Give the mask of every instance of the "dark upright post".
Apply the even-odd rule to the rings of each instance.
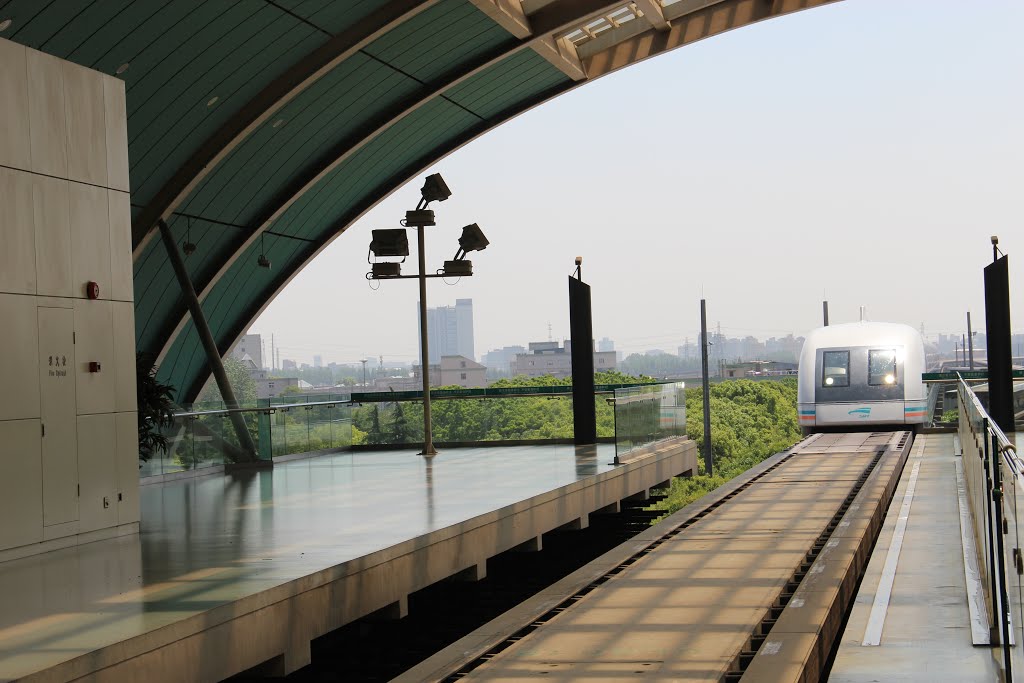
[[[571,353],[573,392],[574,439],[576,445],[596,444],[596,419],[592,319],[590,287],[579,279],[569,276],[569,289]]]
[[[974,352],[973,335],[970,310],[967,313],[967,338],[969,353],[969,370],[973,371],[975,369],[974,358]]]
[[[1014,432],[1014,426],[1011,329],[1008,268],[1008,257],[1004,255],[984,269],[989,396],[989,414],[1004,432]]]
[[[706,301],[701,299],[701,327],[702,361],[703,412],[703,421],[704,441],[703,446],[705,470],[705,474],[712,475],[712,458],[710,412],[709,384],[708,348],[706,317]]]
[[[829,321],[828,302],[823,300],[823,326],[829,326]]]
[[[182,258],[172,234],[165,221],[159,220],[158,225],[164,244],[195,327],[203,347],[208,363],[225,403],[229,409],[236,409],[240,407],[234,395],[232,387],[227,377],[219,352]],[[241,448],[252,461],[256,459],[257,450],[241,414],[232,410],[228,415],[236,433]]]

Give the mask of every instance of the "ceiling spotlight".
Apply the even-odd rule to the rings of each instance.
[[[451,192],[440,174],[435,173],[426,177],[424,184],[421,191],[424,202],[429,203],[433,201],[444,201],[451,196]]]
[[[265,253],[264,242],[265,233],[261,233],[260,237],[261,243],[260,254],[257,260],[257,265],[262,268],[271,269],[271,264],[270,260],[266,257]]]
[[[196,244],[189,241],[183,243],[182,247],[184,255],[187,257],[194,253],[197,248]]]
[[[465,257],[468,252],[483,250],[488,246],[489,241],[484,235],[478,224],[474,223],[464,227],[462,234],[458,241],[460,246],[455,256],[455,261]]]
[[[211,107],[217,103],[219,99],[219,96],[214,96],[206,102],[206,106]]]
[[[405,257],[410,254],[407,233],[403,227],[398,229],[380,229],[372,230],[372,240],[368,249],[377,257]]]
[[[278,118],[272,125],[272,128],[278,128],[283,125],[286,121],[282,118]]]
[[[4,31],[10,27],[12,23],[12,19],[8,18],[0,21],[0,32]]]
[[[115,75],[120,75],[124,73],[129,69],[130,65],[129,63],[122,63],[115,71]]]

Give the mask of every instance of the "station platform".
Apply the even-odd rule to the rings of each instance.
[[[363,616],[396,617],[405,612],[408,594],[452,575],[482,578],[488,558],[512,548],[537,548],[542,534],[565,525],[586,526],[589,513],[615,508],[619,502],[696,469],[696,445],[680,438],[621,466],[613,466],[614,447],[535,446],[449,449],[428,460],[408,451],[341,453],[277,464],[276,468],[153,484],[141,488],[141,534],[107,540],[0,563],[0,680],[219,680],[260,665],[264,674],[285,674],[309,662],[309,640]]]
[[[957,487],[957,459],[953,434],[932,434],[919,436],[894,496],[859,591],[831,671],[830,683],[868,683],[874,681],[959,683],[999,681],[999,648],[974,646],[963,557]],[[877,596],[891,584],[888,600],[881,599],[872,619],[872,612]],[[886,571],[886,561],[892,552],[895,574]],[[905,528],[896,532],[902,516]]]

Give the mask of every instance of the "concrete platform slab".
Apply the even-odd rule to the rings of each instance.
[[[34,675],[50,680],[70,680],[87,675],[97,680],[218,680],[279,656],[288,670],[304,663],[310,639],[361,616],[399,604],[411,592],[486,561],[491,556],[695,467],[695,445],[686,441],[624,466],[612,467],[613,448],[560,446],[450,449],[427,461],[410,451],[332,455],[284,463],[274,469],[163,483],[142,487],[142,533],[0,563],[0,681]]]

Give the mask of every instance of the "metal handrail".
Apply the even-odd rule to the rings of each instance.
[[[1008,532],[1008,521],[1012,519],[1015,530],[1018,523],[1014,510],[1007,505],[1004,487],[1023,484],[1021,462],[1013,445],[990,417],[964,378],[958,375],[958,399],[960,403],[960,420],[959,429],[967,492],[972,514],[977,546],[983,549],[979,560],[983,568],[985,596],[990,622],[991,643],[1002,648],[1005,680],[1012,681],[1012,640],[1007,563],[1017,566],[1019,549],[1015,548],[1012,558],[1007,557],[1004,539]]]

